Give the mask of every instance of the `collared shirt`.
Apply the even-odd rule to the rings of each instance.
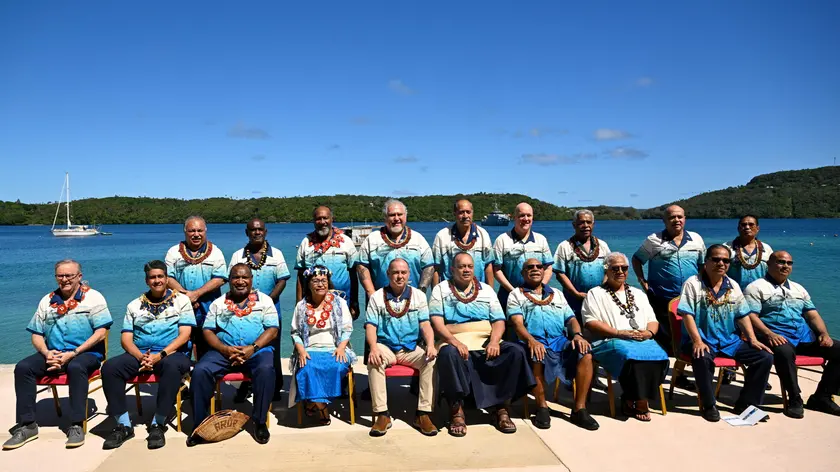
[[[763,278],[767,272],[767,261],[774,250],[767,244],[761,241],[762,249],[761,260],[758,266],[752,269],[747,269],[742,266],[737,254],[733,248],[734,246],[733,241],[731,241],[723,244],[730,249],[731,259],[730,267],[727,275],[733,279],[738,284],[742,291],[746,290],[747,286],[754,281]],[[754,264],[758,255],[758,247],[756,246],[751,253],[741,247],[741,253],[748,264]]]
[[[358,254],[358,262],[370,270],[373,283],[376,290],[389,284],[387,269],[390,262],[397,258],[402,258],[408,263],[410,275],[409,286],[419,287],[423,270],[434,265],[432,250],[423,236],[418,232],[412,230],[408,243],[401,248],[393,248],[385,242],[380,231],[374,231],[363,241]],[[404,236],[405,230],[399,240],[400,242]]]
[[[247,346],[252,344],[269,328],[279,328],[279,322],[278,315],[271,298],[263,293],[255,292],[258,297],[255,306],[253,306],[250,314],[240,317],[227,309],[225,296],[218,297],[210,306],[203,328],[213,331],[222,343],[228,346]],[[259,351],[268,350],[274,351],[273,342],[261,347]]]
[[[566,331],[566,323],[575,316],[562,294],[543,284],[540,298],[544,300],[551,295],[551,301],[545,305],[538,305],[526,297],[525,292],[536,296],[530,288],[523,286],[511,292],[507,304],[507,312],[508,318],[515,316],[522,316],[524,324],[528,332],[539,342],[546,345],[553,345],[558,348],[562,348],[568,338]]]
[[[722,352],[729,356],[733,356],[743,342],[740,338],[736,321],[749,315],[750,311],[740,287],[730,277],[724,276],[720,289],[715,293],[704,278],[700,275],[690,277],[683,286],[678,307],[678,312],[684,315],[690,315],[694,318],[701,340],[712,349],[713,354]],[[692,342],[683,323],[682,334],[682,345]],[[708,291],[722,304],[716,305],[710,305],[707,298]]]
[[[316,251],[315,246],[310,244],[314,236],[310,233],[303,238],[298,248],[294,269],[300,271],[316,265],[325,265],[331,272],[331,281],[336,292],[346,300],[350,298],[351,284],[350,273],[357,262],[357,250],[351,238],[344,234],[333,234],[330,241],[334,241],[335,245],[331,244],[325,252]]]
[[[582,261],[575,251],[575,247],[579,247],[584,244],[575,239],[574,246],[569,240],[565,240],[560,243],[555,251],[553,269],[555,273],[566,275],[576,290],[582,293],[586,293],[591,289],[602,284],[604,277],[604,263],[606,256],[610,251],[609,247],[605,241],[598,239],[599,254],[595,260],[588,262]],[[575,296],[567,293],[567,300],[574,311],[579,312],[582,302]],[[595,248],[590,247],[590,255]]]
[[[582,316],[584,325],[591,321],[600,321],[617,330],[633,330],[628,317],[623,315],[621,310],[609,293],[602,285],[592,289],[588,292],[582,307]],[[633,295],[634,302],[638,309],[634,314],[634,319],[637,323],[639,331],[647,329],[648,323],[657,321],[653,310],[646,295],[642,290],[632,286],[628,288]],[[627,305],[627,288],[623,291],[617,292],[616,295],[620,303]],[[602,339],[593,333],[595,340]]]
[[[73,297],[78,304],[74,309],[68,311],[63,315],[58,314],[57,309],[50,305],[54,303],[60,305],[64,303],[58,291],[47,295],[41,299],[34,315],[26,329],[31,333],[42,336],[48,349],[65,352],[74,350],[80,346],[92,336],[95,330],[102,328],[109,328],[113,322],[111,315],[104,297],[97,291],[90,288],[81,287]],[[105,347],[104,342],[96,345],[89,351],[97,355],[100,359],[104,357]]]
[[[434,261],[442,280],[449,280],[451,276],[451,268],[454,257],[463,252],[470,254],[474,261],[474,273],[480,282],[486,282],[485,273],[485,268],[494,263],[494,254],[493,243],[487,231],[483,228],[473,223],[469,232],[466,244],[470,244],[474,241],[473,247],[467,250],[463,250],[456,245],[456,240],[461,241],[463,235],[458,232],[457,225],[440,230],[435,237],[432,247]]]
[[[161,351],[178,337],[180,326],[196,327],[196,321],[191,302],[187,296],[168,289],[160,305],[149,305],[142,296],[135,299],[128,304],[121,331],[123,333],[133,333],[133,342],[140,351],[157,353]],[[189,342],[183,344],[179,350],[185,352],[189,352]]]
[[[198,264],[189,264],[180,253],[180,244],[176,244],[169,249],[165,257],[165,261],[167,268],[167,275],[176,279],[185,290],[192,291],[199,289],[213,278],[220,278],[227,283],[228,273],[224,256],[220,248],[214,244],[207,258]],[[221,288],[209,292],[198,299],[199,305],[195,310],[195,314],[198,325],[202,326],[210,306],[221,294]],[[206,249],[206,244],[198,251],[201,252]]]
[[[496,294],[490,286],[484,283],[480,283],[474,288],[479,290],[477,298],[469,303],[464,303],[457,299],[450,287],[450,281],[440,283],[434,287],[429,304],[429,315],[443,317],[446,324],[456,324],[477,321],[487,321],[492,322],[505,320],[505,316]]]
[[[526,240],[520,239],[513,228],[508,232],[503,233],[496,238],[494,245],[495,257],[494,266],[495,270],[501,269],[505,277],[514,288],[521,286],[524,282],[521,272],[526,260],[534,257],[546,267],[552,266],[553,258],[546,237],[531,230]],[[506,303],[508,292],[500,287],[500,296],[502,303]]]
[[[377,330],[377,341],[387,346],[395,352],[401,349],[412,352],[416,348],[421,335],[420,326],[421,322],[429,322],[429,311],[425,294],[420,290],[407,287],[399,297],[394,296],[388,288],[379,289],[373,294],[368,302],[366,313],[365,324],[374,326]],[[405,303],[409,304],[408,311],[402,316],[398,318],[390,315],[385,304],[386,297],[393,311],[399,312],[405,307]]]
[[[673,298],[679,295],[683,284],[690,277],[698,274],[703,261],[706,248],[703,239],[699,234],[685,230],[681,242],[678,247],[663,229],[663,231],[649,235],[637,251],[633,257],[643,264],[648,263],[648,271],[647,280],[651,292],[656,296],[662,298]]]
[[[267,245],[266,256],[264,264],[258,269],[252,269],[253,279],[253,288],[267,295],[270,295],[277,283],[281,280],[289,280],[290,274],[285,259],[281,251],[277,248]],[[236,264],[241,263],[247,263],[245,255],[245,247],[235,252],[231,258],[230,263],[228,267],[232,267]],[[275,306],[280,317],[280,306],[279,299]],[[252,262],[256,263],[260,262],[252,259]]]
[[[777,283],[768,275],[763,278],[756,280],[747,287],[745,295],[751,313],[757,314],[762,322],[773,332],[784,337],[794,346],[802,342],[812,342],[817,339],[812,330],[803,316],[807,311],[817,310],[808,292],[800,284],[787,280],[783,285]]]

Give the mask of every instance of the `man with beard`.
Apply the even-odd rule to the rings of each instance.
[[[197,357],[201,357],[207,349],[201,329],[211,303],[221,295],[221,288],[227,281],[227,272],[224,255],[221,250],[206,239],[206,222],[201,216],[190,216],[184,223],[184,240],[168,250],[165,259],[167,270],[169,288],[186,295],[193,305],[197,325],[192,334],[192,340],[195,346]]]
[[[435,237],[432,247],[433,256],[436,268],[434,280],[435,285],[441,281],[449,278],[454,257],[459,253],[466,252],[472,256],[475,264],[475,275],[478,280],[492,286],[494,285],[493,265],[494,257],[493,242],[485,229],[475,224],[473,220],[473,206],[468,199],[460,199],[455,202],[453,212],[456,223],[450,227],[440,230]]]
[[[523,284],[524,280],[521,274],[525,261],[530,258],[536,258],[547,268],[551,266],[554,261],[546,238],[542,235],[531,230],[535,213],[530,205],[524,202],[517,205],[514,212],[514,228],[509,232],[503,233],[496,238],[494,245],[494,274],[500,285],[499,298],[502,307],[506,307],[508,294]],[[548,284],[551,279],[551,271],[546,270],[543,283]]]

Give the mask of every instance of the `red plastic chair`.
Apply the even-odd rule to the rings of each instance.
[[[220,410],[222,405],[221,386],[222,382],[247,382],[251,381],[249,376],[241,372],[232,372],[225,375],[217,380],[214,394],[211,399],[210,410],[210,415],[215,414],[217,406]],[[271,410],[272,410],[272,405],[270,402],[266,418],[266,421],[269,422]]]
[[[795,358],[795,364],[797,367],[816,366],[824,366],[826,362],[824,358],[820,357],[812,356],[803,356],[797,355]],[[782,388],[782,393],[783,405],[786,409],[788,403],[788,399],[787,394],[784,388]]]
[[[158,383],[159,380],[153,372],[142,372],[126,382],[129,385],[133,385],[135,392],[136,404],[139,416],[143,416],[142,401],[140,394],[140,384],[153,384]],[[187,386],[189,380],[189,376],[187,376],[182,383],[177,392],[175,405],[176,411],[176,428],[178,432],[182,431],[181,419],[182,413],[182,392]]]

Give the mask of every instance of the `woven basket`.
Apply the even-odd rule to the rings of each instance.
[[[217,442],[225,440],[236,435],[250,418],[243,413],[233,410],[227,410],[222,410],[208,417],[195,428],[192,434],[197,435],[209,442]]]

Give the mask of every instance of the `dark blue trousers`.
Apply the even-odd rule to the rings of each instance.
[[[36,383],[37,379],[46,375],[57,375],[62,372],[66,372],[68,378],[70,405],[70,420],[74,423],[82,423],[86,417],[86,401],[88,396],[89,376],[100,367],[101,362],[98,356],[89,352],[84,352],[68,362],[61,371],[47,372],[46,358],[38,352],[21,360],[14,369],[16,400],[16,422],[21,423],[29,423],[35,421],[37,387]]]
[[[140,362],[128,353],[118,356],[107,360],[102,367],[102,377],[103,389],[107,402],[107,414],[115,416],[119,416],[127,412],[126,399],[126,380],[136,377],[140,371]],[[153,371],[158,380],[158,388],[155,415],[168,415],[176,399],[178,390],[185,375],[190,371],[190,359],[183,353],[177,352],[168,355],[160,361],[153,367]]]
[[[275,375],[273,350],[263,349],[246,361],[243,365],[231,366],[229,361],[220,353],[214,350],[208,351],[198,362],[195,366],[191,377],[191,387],[193,410],[195,419],[194,423],[197,427],[209,414],[209,408],[217,380],[229,372],[242,372],[248,375],[252,381],[254,398],[253,403],[252,418],[256,424],[265,424],[269,406],[272,400],[275,386]]]
[[[744,385],[736,402],[736,408],[744,408],[751,405],[758,406],[762,405],[765,388],[773,365],[773,355],[765,351],[754,349],[746,342],[741,344],[737,351],[731,357],[738,362],[746,366],[746,373]],[[704,408],[710,408],[716,404],[713,386],[714,356],[730,357],[721,352],[716,353],[709,351],[704,353],[704,357],[692,359],[692,364],[698,392]],[[691,355],[691,343],[683,345],[683,351]]]

